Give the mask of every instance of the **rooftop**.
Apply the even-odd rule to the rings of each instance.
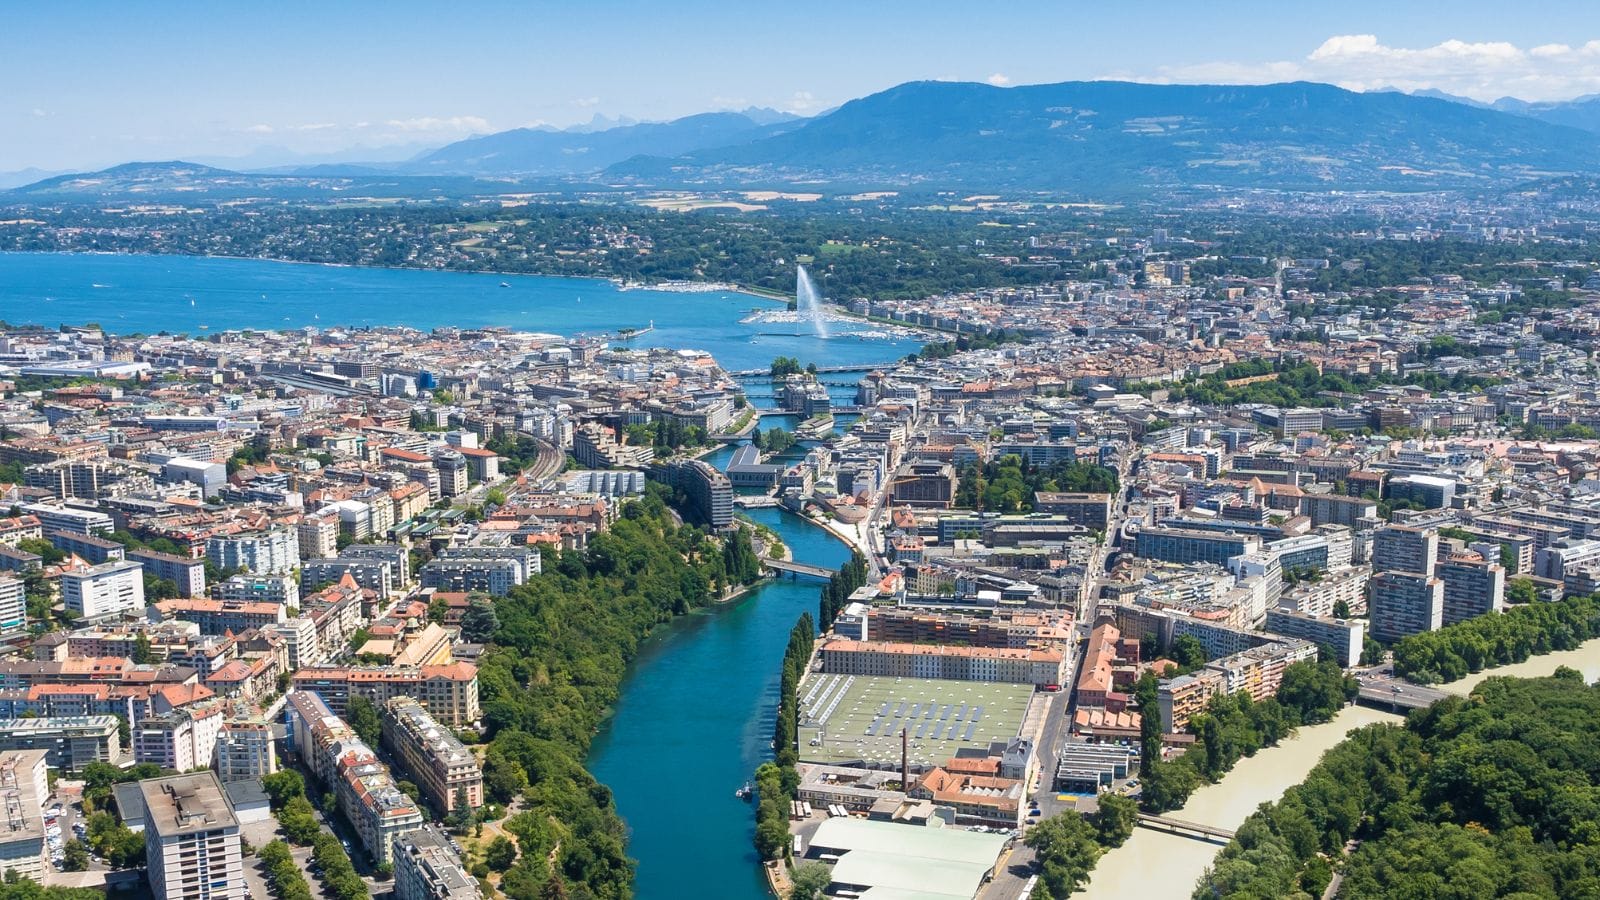
[[[217,776],[210,771],[145,780],[138,784],[148,813],[146,827],[154,830],[160,837],[171,837],[225,828],[237,828],[238,823]]]

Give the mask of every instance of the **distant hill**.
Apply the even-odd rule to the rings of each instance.
[[[1075,191],[1089,194],[1214,185],[1234,188],[1423,190],[1511,184],[1564,174],[1600,172],[1600,152],[1591,134],[1518,115],[1392,92],[1357,93],[1324,84],[1294,83],[1257,86],[1158,85],[1112,82],[1081,82],[1002,88],[973,83],[915,82],[857,100],[779,134],[724,147],[632,159],[609,168],[606,176],[649,185],[768,185],[797,183]]]
[[[1496,110],[1535,119],[1553,124],[1582,129],[1600,135],[1600,95],[1589,95],[1569,101],[1551,102],[1529,102],[1511,98],[1503,98],[1494,102],[1491,107]]]
[[[0,202],[63,202],[90,203],[108,199],[162,201],[219,201],[268,198],[278,200],[324,199],[334,195],[343,197],[428,198],[477,197],[506,191],[506,181],[488,182],[468,177],[399,175],[355,166],[331,165],[288,174],[268,173],[243,173],[183,161],[127,163],[97,172],[60,175],[0,193]]]
[[[575,175],[602,171],[606,167],[641,154],[673,156],[713,147],[736,145],[778,134],[796,126],[801,119],[768,110],[698,114],[663,123],[626,124],[600,130],[555,131],[543,128],[524,128],[463,140],[444,146],[403,167],[405,171],[422,174],[437,173],[492,176],[549,175]]]

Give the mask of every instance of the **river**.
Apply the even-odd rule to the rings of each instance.
[[[654,330],[631,340],[630,346],[708,350],[728,370],[764,368],[779,354],[822,366],[878,364],[895,360],[919,349],[919,340],[885,335],[878,325],[833,326],[834,335],[824,340],[802,324],[742,323],[752,309],[782,309],[775,301],[749,294],[725,291],[694,293],[620,289],[609,280],[332,266],[228,258],[94,254],[0,253],[0,318],[15,324],[61,325],[94,322],[117,334],[168,332],[202,335],[229,329],[290,329],[347,326],[476,327],[493,326],[570,336],[654,325]],[[836,388],[843,398],[855,392],[851,386]]]
[[[1167,814],[1174,819],[1235,829],[1262,803],[1276,800],[1290,787],[1301,782],[1326,751],[1354,729],[1376,721],[1402,722],[1401,717],[1364,707],[1348,707],[1327,724],[1299,729],[1294,737],[1241,762],[1219,783],[1198,789],[1182,809]],[[1084,895],[1088,898],[1187,897],[1220,848],[1213,844],[1139,828],[1124,846],[1105,855],[1095,869]],[[1600,638],[1572,650],[1540,655],[1521,663],[1482,671],[1439,688],[1464,696],[1485,679],[1493,676],[1530,677],[1548,676],[1562,665],[1578,670],[1589,683],[1600,679]]]
[[[1533,657],[1521,663],[1481,671],[1447,684],[1436,685],[1442,690],[1464,696],[1485,679],[1493,676],[1538,677],[1551,675],[1558,666],[1567,666],[1581,672],[1586,682],[1593,683],[1600,679],[1600,638],[1583,643],[1575,650],[1555,652]]]
[[[1240,761],[1220,782],[1197,789],[1183,808],[1167,813],[1171,818],[1230,829],[1236,829],[1262,803],[1276,800],[1290,787],[1301,782],[1326,751],[1340,741],[1350,731],[1370,723],[1404,721],[1398,716],[1357,705],[1345,708],[1328,723],[1299,729],[1291,738]],[[1215,844],[1138,827],[1123,846],[1105,854],[1094,869],[1083,897],[1113,900],[1132,898],[1186,898],[1221,848]]]
[[[780,665],[789,632],[802,613],[817,614],[820,581],[786,579],[767,582],[739,601],[678,619],[649,638],[629,669],[616,710],[594,742],[589,761],[590,771],[613,791],[618,809],[630,828],[629,854],[638,860],[637,895],[645,900],[691,896],[704,900],[759,900],[769,895],[753,845],[753,808],[733,795],[761,762],[771,758],[772,720],[777,701]],[[776,530],[789,545],[797,561],[837,568],[848,558],[848,549],[822,529],[778,508],[750,509],[749,518]]]

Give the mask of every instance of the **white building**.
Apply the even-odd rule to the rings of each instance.
[[[243,900],[247,892],[243,874],[241,834],[238,822],[216,775],[210,771],[141,781],[139,787],[145,808],[145,824],[147,879],[155,900]]]
[[[113,561],[79,571],[62,574],[61,589],[65,609],[85,619],[92,619],[129,612],[142,613],[145,608],[143,569],[140,563],[125,561]]]
[[[27,626],[25,584],[22,580],[0,576],[0,635],[23,630]]]
[[[47,776],[47,753],[39,749],[0,753],[0,799],[8,813],[0,819],[0,870],[15,870],[21,877],[43,883],[48,870],[45,864],[45,830],[41,810],[42,804],[49,795]]]
[[[206,546],[207,557],[220,569],[244,569],[254,574],[288,574],[298,567],[300,561],[298,541],[295,533],[286,528],[275,528],[266,531],[208,538]]]
[[[239,721],[224,724],[217,738],[216,751],[216,766],[220,779],[224,782],[243,781],[261,778],[278,770],[271,727],[263,721]]]

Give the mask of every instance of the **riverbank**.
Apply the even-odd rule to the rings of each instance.
[[[1301,782],[1325,753],[1354,729],[1376,722],[1402,722],[1403,717],[1365,707],[1347,706],[1327,723],[1302,727],[1280,743],[1239,761],[1219,782],[1197,789],[1182,808],[1164,814],[1172,819],[1234,830],[1262,803],[1276,800],[1290,787]],[[1216,844],[1139,827],[1124,845],[1105,854],[1092,872],[1083,897],[1122,900],[1129,897],[1187,897],[1221,848]]]
[[[1600,679],[1600,638],[1590,640],[1571,650],[1554,652],[1532,657],[1522,662],[1483,670],[1452,682],[1434,685],[1438,690],[1464,697],[1485,680],[1492,677],[1510,677],[1531,678],[1549,676],[1559,667],[1564,666],[1580,671],[1586,683],[1593,683]]]
[[[630,833],[628,854],[638,861],[635,895],[644,898],[693,895],[708,900],[763,900],[770,896],[767,875],[754,849],[753,807],[734,794],[760,763],[770,759],[782,656],[789,633],[802,613],[816,614],[821,583],[804,578],[764,580],[738,602],[718,604],[659,628],[641,646],[626,675],[617,704],[592,745],[587,767],[611,792]],[[798,561],[834,568],[848,560],[850,550],[830,533],[776,507],[748,510],[748,518],[775,531]]]

